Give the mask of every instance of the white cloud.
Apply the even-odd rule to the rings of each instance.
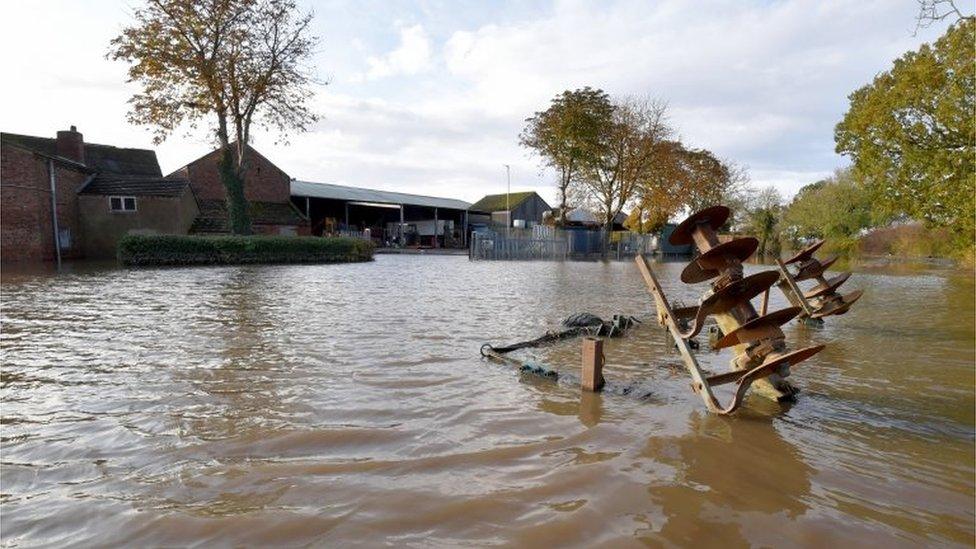
[[[759,189],[769,186],[776,187],[787,200],[798,192],[803,186],[826,178],[832,174],[833,170],[792,171],[780,170],[752,169],[750,173],[752,187]]]
[[[512,164],[513,189],[537,189],[548,199],[554,197],[553,180],[516,141],[524,120],[564,89],[590,85],[617,95],[647,93],[669,101],[674,125],[684,141],[749,167],[755,185],[775,184],[786,196],[847,162],[833,153],[833,127],[847,108],[847,95],[885,69],[902,53],[936,37],[945,29],[934,27],[912,37],[914,5],[884,0],[681,1],[643,2],[562,2],[526,10],[523,3],[480,10],[477,2],[463,10],[452,3],[416,6],[379,0],[333,1],[314,4],[316,32],[325,38],[318,71],[332,80],[315,102],[324,120],[307,134],[289,136],[290,146],[274,145],[274,137],[257,131],[255,145],[294,177],[473,200],[505,189],[504,164]],[[4,6],[0,27],[0,50],[33,52],[29,58],[8,55],[2,59],[4,71],[17,85],[0,88],[0,115],[6,131],[48,136],[69,124],[77,124],[90,141],[150,148],[148,132],[125,123],[126,100],[137,88],[124,84],[124,66],[104,59],[107,43],[129,17],[115,0],[93,0],[95,7],[64,1],[58,9],[23,2]],[[187,139],[181,131],[156,150],[166,172],[202,155],[212,143],[200,130]],[[396,45],[388,44],[390,28],[397,30]],[[46,22],[40,27],[28,23],[39,18]]]
[[[395,49],[380,57],[371,56],[366,59],[369,68],[366,74],[367,79],[378,79],[396,75],[415,75],[430,70],[432,65],[430,40],[424,30],[423,25],[417,24],[412,26],[400,28],[400,43]]]

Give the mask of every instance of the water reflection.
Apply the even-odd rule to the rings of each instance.
[[[603,416],[604,407],[603,398],[600,394],[583,391],[580,395],[578,413],[578,417],[581,423],[587,427],[592,427],[600,423]]]
[[[679,545],[715,544],[748,546],[755,537],[742,532],[741,517],[752,516],[750,520],[768,523],[773,539],[779,522],[787,522],[805,513],[809,508],[805,502],[811,488],[810,477],[812,469],[803,459],[794,446],[781,437],[769,417],[746,413],[735,420],[694,411],[688,418],[688,433],[677,437],[656,437],[648,439],[641,454],[648,459],[659,459],[675,468],[680,481],[672,485],[651,487],[651,499],[661,507],[667,519],[659,533],[662,538]]]
[[[207,338],[215,354],[212,362],[199,367],[173,370],[175,379],[189,383],[196,391],[189,411],[175,416],[183,437],[213,440],[250,435],[253,430],[263,430],[282,423],[280,418],[288,413],[283,408],[277,385],[289,364],[276,339],[274,317],[269,311],[269,295],[273,290],[252,268],[227,273],[226,280],[219,284],[212,307],[215,316],[209,322],[196,324],[194,328],[201,337]]]
[[[476,351],[483,342],[516,341],[542,333],[575,311],[651,317],[651,302],[633,263],[472,263],[463,258],[383,256],[371,264],[352,265],[136,270],[77,269],[63,275],[4,272],[0,372],[4,545],[379,544],[456,546],[486,543],[525,545],[849,545],[862,543],[972,546],[974,533],[973,280],[931,270],[915,273],[858,272],[848,284],[869,290],[856,309],[816,329],[792,323],[785,329],[791,346],[827,343],[828,348],[792,373],[803,392],[792,408],[753,398],[734,419],[705,415],[671,346],[653,321],[606,345],[608,383],[640,391],[584,394],[574,385],[516,375],[507,367],[482,361]],[[577,341],[524,354],[569,376],[579,374],[579,346]],[[690,304],[703,290],[676,283],[683,263],[659,264],[660,278],[676,298]],[[702,353],[702,365],[712,371],[725,371],[729,354]],[[770,309],[786,306],[781,295],[773,293]]]

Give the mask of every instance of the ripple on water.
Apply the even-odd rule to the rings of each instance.
[[[974,280],[937,271],[899,277],[875,270],[856,273],[847,285],[867,289],[858,307],[818,329],[792,324],[785,329],[791,345],[828,344],[827,349],[793,372],[804,393],[788,408],[754,398],[734,419],[705,415],[663,333],[654,325],[650,300],[632,263],[469,263],[465,258],[382,256],[371,264],[130,270],[80,268],[61,276],[5,274],[0,321],[4,545],[365,544],[468,545],[472,543],[606,545],[636,544],[813,545],[892,544],[973,546]],[[647,319],[627,338],[607,343],[607,377],[620,394],[580,395],[574,386],[520,375],[478,357],[481,343],[518,341],[553,328],[568,314],[585,310],[605,317],[619,312]],[[575,341],[519,353],[572,377],[579,363]],[[659,264],[665,286],[678,300],[692,304],[704,289],[677,283],[682,264]],[[729,354],[701,354],[703,367],[723,372]],[[787,306],[781,294],[773,293],[770,309]]]

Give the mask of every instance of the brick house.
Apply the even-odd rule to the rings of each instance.
[[[87,143],[73,125],[70,130],[58,131],[56,139],[0,132],[0,261],[53,261],[59,256],[64,259],[115,257],[118,239],[129,233],[187,234],[192,233],[229,233],[228,215],[224,188],[218,170],[219,150],[213,151],[163,178],[155,151]],[[249,146],[250,164],[246,177],[245,195],[249,202],[254,232],[261,234],[309,234],[307,218],[291,203],[291,177]]]
[[[308,220],[291,202],[291,177],[248,144],[247,149],[249,165],[246,173],[244,194],[249,203],[253,231],[258,234],[310,235]],[[225,190],[219,172],[221,149],[217,149],[176,170],[167,177],[189,181],[200,206],[200,213],[189,232],[195,233],[228,233],[229,227]]]
[[[84,253],[86,258],[107,258],[116,256],[118,240],[126,234],[187,234],[200,211],[188,181],[146,176],[121,176],[114,174],[100,174],[78,191],[78,204],[82,233],[84,237]]]
[[[117,239],[129,231],[154,232],[184,232],[196,215],[196,203],[187,180],[163,179],[155,151],[85,143],[82,134],[73,127],[57,133],[56,139],[0,132],[0,261],[50,261],[57,258],[114,257]]]

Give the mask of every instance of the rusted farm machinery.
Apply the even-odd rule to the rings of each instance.
[[[777,259],[777,263],[780,273],[779,287],[793,306],[800,307],[800,318],[820,322],[826,316],[846,314],[850,308],[863,294],[863,290],[855,290],[842,296],[837,290],[850,276],[851,272],[843,272],[828,279],[824,276],[827,269],[837,260],[837,255],[824,260],[819,260],[812,255],[824,244],[824,240],[818,240],[785,261]],[[801,289],[797,282],[813,279],[818,283],[806,292]],[[794,266],[795,272],[790,271],[789,266]]]
[[[710,287],[697,306],[673,308],[647,260],[639,254],[635,260],[656,304],[659,322],[667,328],[673,338],[693,380],[692,387],[701,397],[709,411],[720,414],[732,414],[742,403],[746,392],[753,386],[761,393],[776,400],[791,399],[798,390],[786,380],[792,368],[824,349],[822,344],[790,351],[780,327],[796,317],[817,318],[846,312],[861,295],[860,290],[841,297],[835,290],[848,278],[849,272],[827,280],[822,276],[833,260],[820,262],[812,255],[823,243],[815,243],[779,265],[779,272],[770,270],[744,277],[742,263],[757,250],[758,239],[743,236],[720,244],[716,231],[728,220],[731,211],[725,206],[714,206],[695,213],[681,223],[668,238],[672,245],[695,245],[701,253],[681,272],[680,281],[690,284],[711,281]],[[706,376],[692,351],[691,340],[703,330],[707,317],[713,317],[721,333],[712,348],[719,349],[731,347],[735,353],[729,372]],[[794,306],[766,314],[769,291],[777,283]],[[731,401],[723,407],[712,389],[725,384],[736,384]],[[820,284],[805,292],[800,289],[797,281],[815,279]],[[750,301],[763,294],[761,311],[756,311]],[[787,265],[797,265],[797,273],[790,272]]]

